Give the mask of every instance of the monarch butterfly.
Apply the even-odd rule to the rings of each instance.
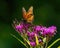
[[[26,13],[26,11],[24,7],[22,8],[23,16],[23,20],[24,20],[29,23],[32,23],[34,18],[33,11],[33,7],[32,5]]]

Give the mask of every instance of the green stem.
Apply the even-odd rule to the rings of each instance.
[[[48,42],[46,42],[46,44],[45,48],[47,48]]]
[[[29,44],[27,45],[30,45],[29,40],[27,40],[24,36],[20,35],[19,31],[18,33],[24,40],[25,41]]]
[[[31,45],[30,48],[33,48]]]
[[[9,34],[18,40],[20,42],[27,48],[29,48],[25,45],[27,44],[25,44],[18,38],[14,35],[13,34]]]
[[[60,41],[60,38],[59,38],[53,42],[50,46],[47,47],[50,48],[56,43],[59,41]]]
[[[40,47],[43,48],[43,46]]]

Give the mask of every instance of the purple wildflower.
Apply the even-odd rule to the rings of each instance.
[[[54,26],[52,26],[48,28],[46,32],[48,32],[49,35],[52,36],[56,33],[56,27]]]
[[[35,39],[35,33],[33,32],[27,32],[28,38],[30,41],[34,41]]]
[[[33,37],[35,36],[35,33],[33,32],[27,32],[28,36]]]
[[[41,38],[40,40],[39,38],[39,43],[42,42]]]
[[[25,30],[27,32],[29,28],[31,25],[32,24],[22,22],[21,25],[22,23],[23,27]]]
[[[41,26],[34,26],[33,28],[34,32],[38,34],[41,30]]]
[[[47,28],[46,27],[42,27],[41,29],[41,33],[40,31],[41,35],[46,36],[46,32]]]
[[[50,26],[52,27],[44,28],[43,27],[41,34],[45,36],[47,35],[51,36],[55,34],[56,28],[55,26]]]
[[[36,43],[34,42],[30,42],[30,45],[34,47],[35,45],[36,47]]]
[[[21,24],[17,25],[15,26],[17,27],[15,27],[17,31],[22,32],[23,26],[24,25],[19,25]]]

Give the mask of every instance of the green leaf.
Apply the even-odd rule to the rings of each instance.
[[[50,46],[47,47],[50,48],[56,43],[59,41],[60,41],[60,38],[56,39]]]
[[[60,46],[56,47],[59,48],[60,48]]]
[[[19,38],[12,34],[9,34],[18,40],[20,42],[27,48],[29,47],[25,46],[27,45],[23,43]]]
[[[39,45],[39,43],[37,35],[35,33],[36,44]]]
[[[43,42],[46,43],[46,38],[47,37],[43,38]]]

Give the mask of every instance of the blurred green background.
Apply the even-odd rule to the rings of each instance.
[[[55,40],[59,38],[60,38],[60,0],[0,0],[0,48],[24,48],[26,47],[22,47],[24,46],[18,41],[10,35],[10,33],[14,34],[20,38],[21,38],[14,29],[11,24],[12,24],[12,21],[16,18],[19,20],[23,19],[22,18],[22,7],[25,7],[26,9],[27,11],[31,5],[32,6],[34,7],[34,24],[40,24],[44,25],[48,27],[48,26],[52,26],[53,25],[57,27],[57,35],[56,33],[55,37],[53,37],[51,41],[50,40],[49,45]],[[56,48],[60,45],[60,41],[58,42],[53,46],[50,48]]]

